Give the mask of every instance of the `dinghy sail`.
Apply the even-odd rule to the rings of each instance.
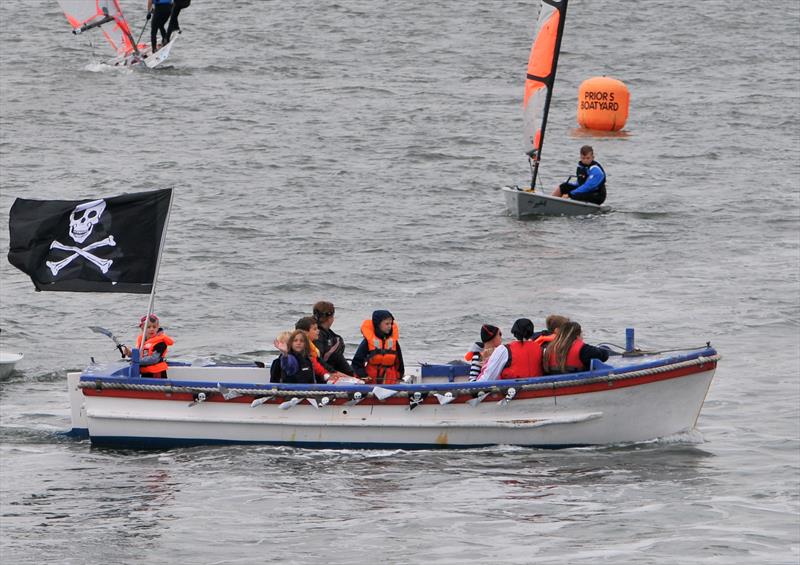
[[[535,190],[550,104],[552,96],[565,19],[568,0],[541,0],[541,8],[528,63],[523,102],[524,118],[524,150],[529,159],[531,170],[531,183],[529,188],[525,189],[515,186],[502,187],[508,211],[519,220],[525,217],[567,215],[582,215],[600,212],[604,209],[596,204],[552,196]]]
[[[523,102],[524,114],[525,152],[531,160],[532,177],[531,189],[535,189],[535,185],[545,133],[549,108],[554,84],[568,0],[542,0],[542,4],[535,36],[529,57]]]
[[[118,0],[58,0],[61,7],[68,21],[73,28],[73,34],[79,34],[94,28],[99,28],[106,40],[114,50],[117,56],[128,56],[134,53],[140,53],[131,33],[130,28],[122,12]]]

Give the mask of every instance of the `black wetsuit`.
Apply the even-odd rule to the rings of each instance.
[[[168,34],[165,27],[170,17],[172,10],[172,0],[164,1],[154,0],[153,7],[153,11],[151,25],[151,43],[152,51],[156,53],[157,47],[157,38],[158,32],[160,29],[162,40],[162,46],[168,42]]]
[[[174,0],[167,30],[167,42],[171,40],[172,33],[177,30],[180,34],[180,28],[178,20],[178,17],[182,9],[189,7],[191,0]]]

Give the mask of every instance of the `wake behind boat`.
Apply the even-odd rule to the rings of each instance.
[[[143,64],[146,68],[154,68],[161,64],[168,58],[173,45],[177,39],[177,35],[153,54],[151,46],[134,40],[130,27],[123,13],[118,0],[58,0],[61,7],[68,21],[73,29],[73,34],[78,35],[93,29],[98,29],[115,54],[103,63],[110,66],[119,67],[129,67]]]
[[[530,162],[532,176],[530,187],[523,188],[506,186],[502,188],[507,208],[511,215],[518,219],[529,217],[566,215],[572,216],[598,213],[608,209],[596,204],[567,198],[555,197],[537,190],[536,183],[552,94],[566,15],[567,0],[542,0],[539,17],[528,64],[523,103],[524,113],[525,152]]]

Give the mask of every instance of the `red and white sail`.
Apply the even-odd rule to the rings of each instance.
[[[118,0],[57,0],[61,7],[68,21],[73,28],[73,33],[81,33],[86,30],[97,26],[117,55],[126,55],[134,51],[131,31],[120,6]]]
[[[534,160],[534,174],[532,185],[534,184],[545,131],[556,71],[568,0],[542,0],[541,8],[528,64],[523,103],[524,115],[525,153]]]

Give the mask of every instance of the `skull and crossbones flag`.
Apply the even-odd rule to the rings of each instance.
[[[136,193],[101,199],[72,201],[16,199],[10,211],[9,220],[10,241],[8,259],[10,263],[30,276],[37,290],[99,292],[151,293],[162,239],[170,206],[172,188],[150,192]]]

